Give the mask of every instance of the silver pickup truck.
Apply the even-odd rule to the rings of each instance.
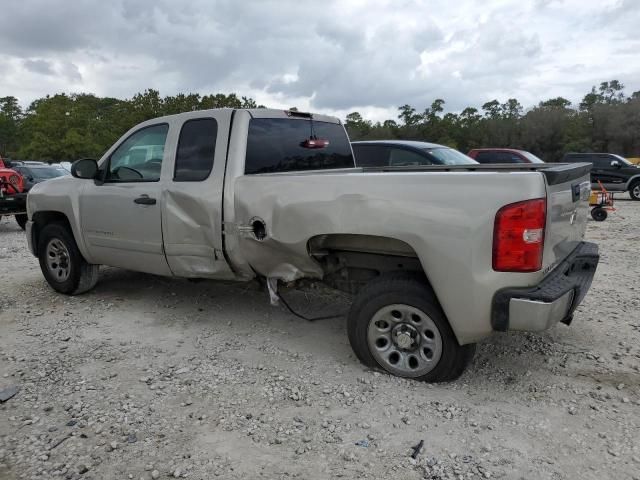
[[[306,278],[315,279],[355,295],[346,325],[350,342],[361,362],[396,375],[429,381],[442,381],[458,377],[473,356],[476,342],[496,331],[516,330],[541,331],[559,322],[570,323],[574,310],[588,291],[598,262],[598,246],[583,241],[588,215],[589,165],[573,164],[480,165],[476,164],[356,168],[347,134],[339,119],[320,115],[270,109],[194,111],[150,120],[131,129],[98,160],[86,159],[73,163],[72,177],[56,179],[34,186],[28,197],[27,239],[48,283],[59,292],[76,295],[94,287],[100,264],[166,276],[247,281],[257,277],[265,279],[272,297],[278,299],[277,284]]]

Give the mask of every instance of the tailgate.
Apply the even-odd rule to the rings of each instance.
[[[561,164],[542,171],[545,177],[547,192],[547,221],[543,262],[544,273],[548,272],[572,252],[584,238],[589,213],[590,175],[591,164],[576,163],[578,164]]]

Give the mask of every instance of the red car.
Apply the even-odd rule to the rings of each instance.
[[[541,159],[527,151],[517,149],[505,148],[480,148],[470,150],[467,155],[482,164],[511,163],[545,163]]]
[[[3,215],[15,215],[16,220],[20,227],[24,229],[27,221],[26,206],[26,201],[27,195],[24,191],[24,178],[14,170],[5,165],[4,162],[0,156],[0,217]]]

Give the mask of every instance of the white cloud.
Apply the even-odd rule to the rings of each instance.
[[[445,98],[449,110],[459,110],[468,105],[479,106],[490,99],[518,98],[526,107],[558,94],[577,102],[594,84],[615,78],[628,85],[629,92],[640,89],[640,37],[636,32],[640,17],[637,0],[496,0],[492,1],[400,0],[375,1],[247,0],[193,0],[187,3],[168,0],[86,0],[74,3],[73,8],[64,0],[25,0],[5,4],[0,19],[0,90],[3,95],[15,95],[25,104],[38,97],[62,91],[128,97],[147,88],[156,88],[164,95],[186,92],[214,93],[225,92],[254,97],[261,104],[285,108],[291,106],[342,115],[355,110],[372,119],[395,118],[398,105],[409,103],[421,111],[436,98]]]

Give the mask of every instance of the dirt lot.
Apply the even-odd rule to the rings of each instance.
[[[2,219],[0,229],[0,389],[17,384],[21,392],[0,406],[0,479],[36,478],[131,479],[170,478],[402,478],[625,479],[640,478],[640,267],[638,249],[640,234],[640,204],[621,200],[620,210],[604,223],[589,222],[588,237],[600,244],[602,259],[593,287],[570,328],[561,325],[542,335],[498,334],[481,344],[472,366],[456,383],[429,385],[374,373],[359,364],[347,343],[344,318],[309,324],[269,304],[267,294],[254,285],[198,283],[142,275],[115,269],[103,269],[98,287],[90,294],[69,298],[54,293],[45,285],[36,260],[28,253],[24,236],[12,219]],[[317,293],[294,296],[298,307],[318,314],[346,307],[345,301]],[[410,457],[411,447],[424,439],[424,448],[415,461]]]

